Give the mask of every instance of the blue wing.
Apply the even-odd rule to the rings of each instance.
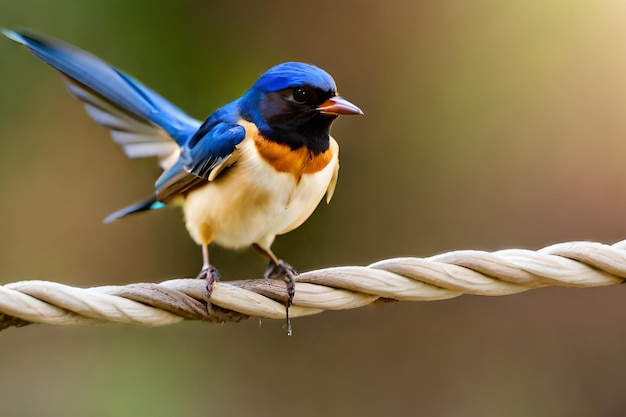
[[[126,154],[130,157],[158,156],[164,158],[177,151],[179,146],[170,139],[173,138],[179,145],[186,142],[200,126],[200,122],[192,118],[177,107],[144,85],[111,66],[99,58],[83,50],[50,37],[25,30],[16,32],[3,29],[2,32],[11,39],[26,46],[35,55],[62,73],[66,78],[66,84],[70,92],[84,103],[90,116],[98,123],[109,129],[115,142],[121,145]]]
[[[214,112],[189,140],[182,146],[179,159],[171,168],[163,173],[156,183],[156,196],[159,201],[166,201],[176,195],[182,194],[198,185],[207,182],[214,169],[226,161],[232,154],[236,147],[246,136],[245,128],[237,123],[240,117],[237,100]]]
[[[141,83],[111,66],[99,58],[83,50],[47,36],[24,30],[18,32],[2,29],[3,33],[11,39],[26,46],[35,55],[62,73],[66,79],[66,84],[70,92],[84,103],[89,114],[97,123],[109,129],[113,138],[131,158],[153,156],[159,157],[162,167],[166,170],[157,181],[155,195],[146,200],[117,211],[106,218],[107,223],[132,213],[161,208],[164,202],[202,183],[206,183],[213,169],[225,162],[245,136],[245,129],[237,123],[240,117],[237,102],[230,103],[215,112],[203,123],[190,117],[177,107]],[[178,161],[172,161],[178,155]]]
[[[181,147],[180,155],[176,163],[162,174],[157,181],[155,187],[155,194],[146,200],[121,209],[108,216],[103,222],[108,223],[130,214],[147,210],[154,210],[164,207],[166,202],[179,195],[183,195],[190,190],[202,184],[206,184],[214,169],[227,162],[235,150],[237,145],[246,137],[245,128],[227,118],[221,119],[230,105],[217,111],[205,122],[191,139]]]

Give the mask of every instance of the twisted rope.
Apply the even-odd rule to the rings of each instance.
[[[294,317],[316,314],[328,310],[340,310],[361,307],[380,299],[411,301],[427,301],[448,299],[465,294],[493,296],[507,295],[545,286],[594,287],[620,284],[626,280],[626,240],[611,246],[593,242],[572,242],[556,244],[537,251],[513,249],[490,252],[471,250],[455,251],[427,258],[404,257],[385,260],[366,266],[350,266],[329,268],[302,273],[296,279],[296,292],[289,316]],[[286,287],[283,282],[264,279],[215,283],[211,298],[207,301],[205,281],[193,279],[177,279],[158,283],[144,283],[121,286],[105,286],[83,289],[46,281],[21,281],[0,286],[0,329],[38,323],[72,326],[113,322],[151,326],[164,326],[186,320],[201,320],[220,323],[240,320],[249,316],[284,320],[285,314]]]

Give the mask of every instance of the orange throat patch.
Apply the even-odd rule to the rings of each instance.
[[[322,153],[316,155],[304,146],[298,149],[293,150],[287,145],[274,142],[264,138],[259,135],[255,135],[254,140],[257,150],[261,157],[277,171],[291,173],[298,183],[303,174],[312,174],[321,171],[329,164],[333,157],[331,147]]]

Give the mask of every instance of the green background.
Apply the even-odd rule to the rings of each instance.
[[[537,248],[567,240],[592,240],[610,243],[626,238],[626,4],[610,0],[510,1],[487,0],[316,2],[272,1],[0,1],[0,26],[33,28],[83,47],[138,78],[199,119],[239,95],[267,68],[282,61],[299,60],[317,64],[335,76],[341,94],[365,110],[365,117],[340,118],[332,130],[341,147],[341,175],[332,204],[321,206],[301,228],[276,240],[274,251],[301,271],[336,265],[362,265],[393,256],[428,256],[457,249]],[[34,326],[0,333],[0,416],[407,416],[620,416],[626,414],[626,334],[623,287],[599,289],[543,289],[506,297],[464,297],[441,302],[401,303],[330,313],[294,320],[294,337],[286,337],[282,321],[254,320],[222,326],[192,323],[152,329],[123,326],[76,328]],[[128,161],[104,130],[91,121],[54,72],[7,38],[0,40],[0,282],[41,279],[86,286],[162,280],[198,274],[201,252],[187,235],[178,210],[165,210],[106,225],[100,220],[114,210],[149,195],[158,172],[152,160]],[[251,251],[234,252],[215,248],[211,258],[226,278],[259,278],[266,262]]]

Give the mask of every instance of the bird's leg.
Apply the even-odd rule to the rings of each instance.
[[[287,334],[292,335],[292,330],[289,315],[289,309],[293,302],[293,299],[295,295],[295,279],[297,272],[287,263],[281,260],[270,259],[269,265],[264,274],[264,278],[275,279],[283,279],[286,284],[288,297],[286,304],[286,320]]]
[[[209,253],[207,244],[203,244],[202,247],[203,262],[203,266],[197,278],[206,280],[207,282],[206,286],[207,290],[208,297],[210,298],[213,288],[213,283],[220,280],[221,276],[217,269],[209,263]]]
[[[286,323],[288,335],[292,335],[292,330],[289,315],[289,307],[292,305],[295,294],[295,277],[298,275],[294,268],[282,260],[277,259],[275,255],[270,250],[262,248],[257,243],[252,246],[263,255],[270,259],[269,264],[263,276],[268,279],[283,279],[287,287],[288,298],[286,302]]]
[[[264,274],[264,278],[275,279],[282,279],[286,282],[288,294],[288,298],[287,307],[291,306],[295,293],[295,278],[297,274],[293,267],[288,264],[282,260],[275,261],[271,259],[268,266]]]

